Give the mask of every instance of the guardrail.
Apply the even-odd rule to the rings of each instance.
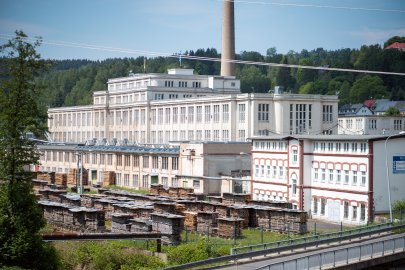
[[[344,266],[350,264],[362,262],[405,251],[405,233],[391,239],[370,243],[361,244],[353,247],[342,248],[331,251],[320,251],[319,253],[307,256],[303,256],[295,259],[287,260],[286,261],[272,264],[255,269],[258,270],[282,270],[321,269]]]
[[[181,265],[169,267],[164,269],[170,270],[174,270],[189,269],[195,267],[213,264],[239,260],[242,259],[251,258],[260,256],[264,256],[276,252],[281,252],[289,250],[299,249],[303,248],[304,250],[309,247],[313,246],[317,246],[323,244],[328,244],[336,242],[339,242],[355,238],[359,238],[371,235],[405,228],[405,224],[401,225],[388,225],[388,227],[386,223],[384,227],[381,223],[380,228],[376,228],[373,230],[368,230],[354,234],[343,233],[346,231],[342,231],[342,236],[338,232],[336,237],[323,239],[322,234],[314,237],[320,237],[316,240],[310,241],[304,241],[300,243],[294,242],[296,243],[292,245],[278,246],[271,248],[251,251],[239,254],[235,254],[214,258],[198,261]],[[294,241],[292,239],[288,241]],[[286,242],[285,240],[280,242]]]
[[[231,251],[231,255],[233,255],[260,250],[264,250],[278,248],[303,243],[308,243],[320,240],[339,237],[342,236],[353,235],[367,231],[372,231],[376,230],[383,228],[391,227],[393,225],[390,223],[383,223],[354,229],[335,232],[304,237],[292,239],[266,243],[232,248]]]

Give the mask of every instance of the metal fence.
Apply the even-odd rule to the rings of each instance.
[[[231,248],[231,255],[235,255],[239,254],[248,253],[253,251],[266,250],[277,249],[283,247],[306,243],[316,242],[321,240],[332,239],[347,236],[355,235],[361,233],[368,232],[377,231],[384,228],[388,228],[392,227],[392,223],[383,223],[379,224],[373,225],[348,230],[344,230],[330,233],[319,234],[306,237],[296,238],[292,239],[260,244]]]
[[[290,270],[313,269],[322,269],[334,267],[343,266],[350,264],[369,260],[405,251],[405,234],[394,236],[394,238],[382,241],[378,241],[371,243],[367,243],[345,248],[338,248],[332,251],[321,252],[312,255],[300,257],[295,259],[287,260],[283,262],[271,264],[263,267],[258,268],[255,270]]]

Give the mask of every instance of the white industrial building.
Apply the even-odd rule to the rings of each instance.
[[[373,136],[327,135],[262,136],[252,138],[252,195],[255,200],[275,200],[292,202],[294,207],[309,212],[312,218],[335,222],[343,222],[349,224],[363,224],[372,220],[375,213],[389,212],[387,176],[390,181],[390,193],[392,202],[405,198],[405,134],[388,136]]]
[[[48,109],[48,126],[52,141],[82,143],[92,139],[112,141],[114,139],[142,143],[167,143],[171,141],[244,141],[248,138],[257,135],[282,134],[337,134],[337,96],[329,95],[306,95],[282,93],[263,93],[241,94],[240,89],[240,81],[232,76],[216,76],[194,75],[192,69],[172,69],[166,74],[131,74],[127,77],[108,80],[108,90],[95,92],[93,105],[55,108]]]
[[[405,131],[405,116],[393,116],[371,115],[351,115],[343,116],[339,115],[338,120],[338,134],[359,135],[390,135],[397,134],[402,131]]]
[[[32,167],[32,171],[43,171],[63,173],[68,173],[71,169],[75,169],[79,166],[88,171],[88,183],[94,185],[103,183],[104,172],[114,171],[116,179],[116,185],[123,187],[137,189],[149,189],[151,184],[162,184],[164,188],[175,187],[193,188],[196,193],[213,194],[217,195],[223,192],[229,192],[250,193],[249,179],[250,173],[250,143],[234,142],[223,143],[211,142],[195,142],[164,146],[160,145],[80,145],[58,144],[41,144],[37,146],[41,154],[40,165]],[[227,182],[226,191],[222,190],[222,181]],[[239,190],[235,190],[234,186],[238,187],[238,184],[243,184]],[[78,165],[78,155],[80,155],[79,161]],[[244,177],[239,174],[244,173]]]

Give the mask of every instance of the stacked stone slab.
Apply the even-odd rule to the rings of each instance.
[[[65,204],[55,202],[47,201],[39,201],[38,204],[42,207],[44,215],[47,221],[58,226],[62,227],[66,229],[87,232],[101,232],[105,230],[104,212],[97,209],[82,207],[77,207]]]
[[[149,220],[147,220],[136,218],[130,220],[131,226],[131,232],[151,232],[152,230],[152,222]]]
[[[218,213],[212,212],[203,212],[201,211],[197,213],[197,232],[203,234],[215,235],[216,233],[217,221],[218,217]]]
[[[41,189],[43,189],[48,185],[48,181],[47,180],[33,179],[32,178],[33,189],[35,193],[39,193],[37,192]]]
[[[131,219],[133,219],[133,215],[120,213],[113,213],[112,216],[112,224],[111,231],[114,232],[122,232],[122,233],[131,231]]]
[[[161,233],[163,237],[163,241],[172,244],[177,244],[181,242],[181,237],[180,235],[184,227],[184,217],[179,215],[168,214],[152,213],[151,215],[152,223],[152,227],[153,231],[156,231]]]
[[[69,205],[74,206],[80,207],[81,205],[81,196],[77,194],[73,193],[67,193],[65,194],[60,194],[60,201],[61,203]]]
[[[75,168],[71,168],[73,169],[69,169],[69,171],[67,175],[67,184],[70,185],[75,185],[79,184],[80,181],[77,182],[77,169]],[[84,169],[82,169],[82,181],[83,185],[88,185],[88,170]]]
[[[57,185],[63,186],[66,187],[67,185],[67,174],[65,173],[55,173],[55,179],[54,183]]]
[[[241,223],[242,228],[247,228],[249,225],[249,208],[244,206],[236,205],[232,206],[229,206],[229,216],[233,218],[237,218],[243,220],[239,223]]]
[[[102,186],[104,187],[117,184],[116,183],[116,175],[114,171],[103,171],[102,173],[103,181]]]
[[[305,211],[288,209],[290,210],[284,210],[285,214],[285,221],[288,226],[287,230],[293,233],[298,234],[303,234],[307,233],[307,214]]]
[[[233,239],[235,238],[239,238],[242,236],[242,232],[241,228],[242,228],[243,219],[235,218],[224,218],[222,217],[217,219],[218,226],[217,235],[220,237]]]
[[[61,194],[65,194],[67,193],[66,190],[62,190],[46,188],[38,191],[42,196],[43,199],[55,202],[59,202],[61,201],[60,196]]]
[[[195,212],[183,212],[185,218],[184,223],[185,228],[190,231],[196,231],[197,229],[197,213]]]
[[[36,179],[40,180],[44,180],[48,182],[49,183],[50,183],[54,184],[55,180],[55,172],[37,172]]]

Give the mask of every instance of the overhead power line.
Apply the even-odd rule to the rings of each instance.
[[[232,2],[237,3],[253,4],[281,6],[294,7],[315,8],[332,9],[348,10],[359,11],[365,11],[382,12],[401,13],[405,13],[405,10],[395,9],[385,9],[377,8],[355,7],[341,6],[321,5],[305,4],[285,3],[273,2],[259,1],[235,0]],[[231,0],[224,0],[227,1],[233,1]],[[219,1],[223,1],[221,0],[216,0]]]
[[[220,58],[205,57],[199,56],[194,56],[182,54],[176,54],[147,51],[138,50],[121,48],[110,47],[95,45],[80,43],[71,42],[46,40],[42,40],[43,44],[78,48],[95,50],[115,52],[135,55],[144,56],[177,58],[200,61],[221,62]],[[405,76],[405,73],[365,70],[351,69],[335,68],[320,66],[310,66],[291,64],[272,63],[264,62],[250,61],[242,60],[222,59],[223,61],[238,64],[248,65],[263,66],[273,67],[290,68],[296,68],[318,70],[329,71],[348,72],[370,74],[388,75],[392,75]],[[0,34],[0,39],[8,39],[13,37],[12,35]],[[34,38],[27,37],[27,41],[32,41],[37,40]]]

